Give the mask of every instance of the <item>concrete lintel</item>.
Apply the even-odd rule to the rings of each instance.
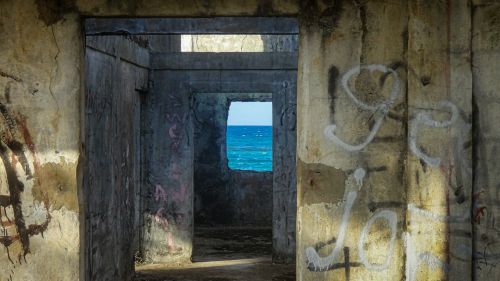
[[[85,21],[85,31],[86,35],[134,34],[151,35],[188,34],[299,34],[298,19],[289,17],[218,17],[216,18],[111,18],[87,18]]]
[[[123,60],[134,64],[143,68],[150,69],[150,55],[147,49],[140,46],[131,40],[121,36],[88,36],[85,38],[86,42],[86,47],[92,50],[100,52],[115,57],[119,57]]]
[[[153,79],[155,82],[155,87],[159,87],[162,82],[161,78],[156,77],[169,77],[170,81],[176,81],[174,85],[181,85],[193,93],[273,93],[278,91],[285,82],[289,84],[297,79],[297,71],[293,70],[225,70],[205,70],[195,71],[173,70],[156,70],[152,72],[153,74]]]
[[[152,59],[151,63],[153,69],[184,70],[271,70],[297,70],[297,53],[286,52],[260,53],[214,53],[179,53],[156,53],[152,54]]]

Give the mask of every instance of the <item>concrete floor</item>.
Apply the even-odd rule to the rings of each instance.
[[[272,234],[271,229],[219,228],[197,228],[195,232],[193,263],[178,267],[169,267],[165,265],[152,265],[136,267],[137,281],[222,281],[230,281],[234,280],[241,281],[290,281],[295,280],[295,265],[273,265],[271,257],[272,253]]]

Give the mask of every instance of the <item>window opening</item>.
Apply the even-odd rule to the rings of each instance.
[[[268,171],[272,171],[272,150],[273,146],[272,133],[272,102],[232,102],[229,109],[227,131],[227,148],[228,164],[230,169],[237,170]]]

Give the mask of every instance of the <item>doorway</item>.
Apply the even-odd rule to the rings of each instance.
[[[178,265],[177,271],[163,272],[168,276],[186,272],[196,272],[196,258],[192,264],[193,248],[196,244],[197,206],[197,186],[207,186],[210,181],[216,182],[211,186],[227,192],[216,196],[210,191],[201,207],[206,212],[209,201],[216,203],[210,216],[222,222],[218,226],[227,227],[229,222],[237,222],[246,227],[250,226],[251,203],[245,212],[237,200],[243,193],[234,188],[248,179],[248,174],[229,172],[225,141],[226,137],[225,125],[223,136],[212,133],[207,125],[218,113],[227,116],[231,101],[258,100],[272,102],[273,170],[271,175],[267,175],[270,212],[266,217],[271,223],[268,234],[268,260],[242,256],[214,266],[237,269],[243,263],[271,267],[268,273],[273,274],[271,262],[293,264],[295,252],[295,220],[296,210],[295,149],[297,49],[286,49],[278,38],[298,38],[298,26],[295,19],[285,18],[100,19],[86,19],[86,31],[85,168],[83,184],[85,228],[82,244],[87,280],[102,279],[102,274],[109,274],[109,279],[129,280],[135,264],[146,277],[153,264]],[[195,50],[204,40],[213,42],[215,34],[248,35],[257,35],[262,39],[263,52],[211,52]],[[196,151],[202,142],[220,144],[215,150]],[[245,236],[236,229],[231,236],[225,231],[214,234],[241,239]],[[182,42],[186,35],[196,39],[197,44],[190,47]],[[202,177],[196,170],[202,164],[211,168]],[[243,191],[256,191],[250,186]]]
[[[230,260],[266,257],[270,259],[272,254],[273,175],[272,168],[272,98],[270,93],[207,93],[195,95],[194,112],[195,133],[194,186],[195,195],[194,202],[194,238],[193,261]],[[259,202],[259,208],[255,208],[255,202]]]

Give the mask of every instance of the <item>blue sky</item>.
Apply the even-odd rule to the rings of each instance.
[[[272,126],[272,102],[231,102],[228,119],[228,125],[232,126],[237,125],[247,125],[245,126],[253,125],[268,126]]]

